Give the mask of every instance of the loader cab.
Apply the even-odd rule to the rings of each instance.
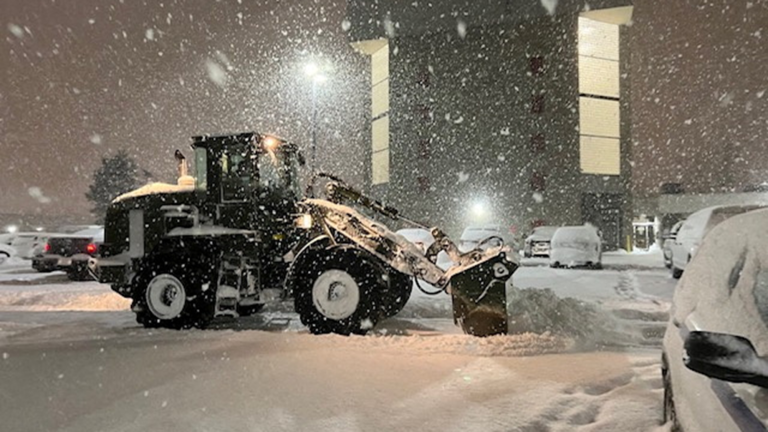
[[[245,133],[234,135],[194,137],[192,146],[195,153],[195,165],[196,191],[205,197],[205,201],[221,224],[231,227],[242,228],[253,224],[253,215],[260,211],[276,215],[291,211],[293,206],[300,196],[298,169],[302,159],[296,145],[276,137],[257,133]]]

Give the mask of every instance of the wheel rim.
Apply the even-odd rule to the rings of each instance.
[[[176,277],[166,274],[162,274],[153,278],[148,285],[146,292],[146,298],[147,304],[151,312],[158,318],[167,320],[178,317],[181,313],[184,307],[186,300],[186,293],[183,285]]]
[[[314,282],[312,292],[314,306],[325,317],[336,320],[340,320],[351,316],[356,310],[360,301],[360,289],[358,285],[349,273],[336,269],[323,272]]]

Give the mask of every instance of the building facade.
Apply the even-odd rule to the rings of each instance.
[[[409,215],[446,228],[455,235],[468,224],[500,224],[522,237],[534,226],[591,223],[601,229],[608,246],[623,248],[631,232],[632,206],[629,191],[631,172],[630,90],[628,37],[632,8],[627,1],[584,2],[563,0],[548,6],[539,0],[513,1],[446,1],[435,4],[398,0],[385,2],[354,0],[348,5],[351,43],[371,60],[370,162],[369,189]]]
[[[629,72],[633,80],[632,111],[634,173],[631,184],[637,214],[656,215],[667,228],[676,220],[704,207],[725,204],[768,203],[768,73],[768,1],[718,1],[708,2],[635,0],[631,44],[633,61]]]

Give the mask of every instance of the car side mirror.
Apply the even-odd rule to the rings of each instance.
[[[689,333],[684,343],[685,353],[684,364],[691,370],[709,377],[726,381],[748,383],[768,389],[768,361],[758,356],[754,347],[748,339],[743,337],[729,334],[700,331],[694,331]]]

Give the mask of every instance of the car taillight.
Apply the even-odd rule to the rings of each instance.
[[[50,252],[50,250],[51,248],[49,243],[46,243],[43,249],[45,253]]]
[[[97,246],[93,243],[91,243],[86,246],[86,250],[88,254],[94,254],[98,250]]]

